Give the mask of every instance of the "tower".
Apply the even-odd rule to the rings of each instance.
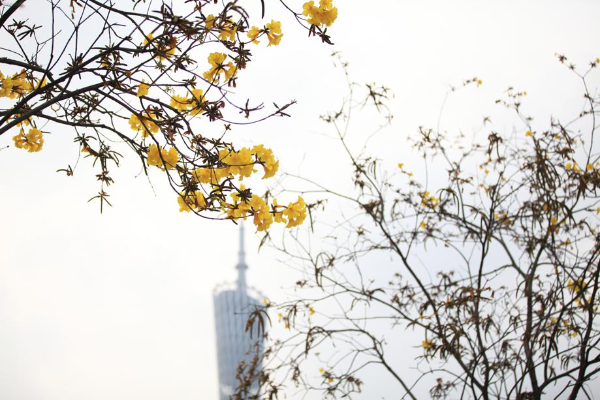
[[[247,286],[246,275],[247,265],[245,259],[243,224],[240,224],[239,249],[239,257],[237,266],[238,274],[237,282],[230,284],[224,284],[216,287],[213,294],[214,302],[219,380],[219,400],[228,400],[238,386],[240,381],[236,378],[239,364],[243,362],[248,366],[252,364],[254,357],[257,353],[256,346],[262,351],[261,340],[257,335],[251,336],[245,329],[249,315],[259,306],[260,293]]]

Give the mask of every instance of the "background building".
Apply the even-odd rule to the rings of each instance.
[[[219,381],[219,392],[220,400],[228,400],[238,386],[240,381],[236,378],[239,364],[243,362],[249,367],[252,363],[253,359],[258,353],[260,357],[262,350],[262,340],[255,331],[253,336],[246,332],[246,326],[249,315],[259,306],[261,298],[265,298],[259,292],[247,286],[246,279],[246,271],[248,267],[245,261],[244,240],[244,228],[240,226],[239,260],[236,267],[238,271],[238,279],[236,283],[219,285],[214,291],[214,301]]]

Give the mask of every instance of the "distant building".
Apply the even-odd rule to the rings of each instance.
[[[213,292],[214,300],[218,365],[219,377],[219,400],[229,400],[229,396],[233,394],[239,385],[239,381],[236,377],[239,364],[243,361],[249,366],[256,354],[256,345],[260,339],[256,333],[251,337],[250,333],[245,331],[247,321],[250,314],[260,303],[260,299],[264,297],[257,291],[246,286],[246,271],[248,267],[245,261],[244,240],[244,233],[243,226],[240,226],[240,239],[239,260],[236,267],[238,271],[238,279],[236,283],[220,285]],[[262,343],[259,344],[262,351]]]

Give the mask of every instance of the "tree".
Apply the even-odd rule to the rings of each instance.
[[[293,101],[270,108],[248,99],[240,106],[233,97],[236,84],[243,75],[242,71],[252,59],[251,49],[261,41],[270,46],[280,45],[283,35],[280,22],[273,20],[261,26],[252,25],[250,21],[259,20],[236,1],[187,0],[173,4],[164,1],[56,0],[37,2],[18,0],[9,4],[0,1],[3,46],[0,61],[2,65],[0,97],[4,98],[0,115],[0,137],[12,136],[15,147],[32,153],[43,150],[46,129],[70,132],[86,158],[99,168],[96,178],[100,184],[100,191],[92,199],[99,200],[101,212],[106,204],[111,205],[106,190],[113,182],[110,170],[121,163],[126,145],[129,153],[137,155],[146,174],[148,168],[160,168],[177,194],[181,211],[191,211],[204,217],[237,219],[252,216],[259,231],[266,230],[274,221],[287,223],[288,228],[300,224],[305,219],[305,207],[302,198],[286,206],[262,198],[239,182],[263,168],[263,179],[274,177],[280,164],[271,150],[262,145],[240,149],[227,140],[227,134],[234,126],[257,123],[268,118],[289,116],[288,110]],[[311,2],[304,4],[302,13],[295,12],[282,1],[285,12],[291,12],[301,26],[326,43],[332,43],[326,30],[337,19],[337,10],[329,0],[322,0],[318,6]],[[74,169],[70,166],[60,170],[71,176]],[[265,1],[261,0],[263,19],[265,15]],[[30,9],[40,7],[33,15]]]
[[[326,236],[315,246],[313,234],[288,233],[281,242],[271,242],[288,256],[286,261],[303,271],[303,278],[296,282],[294,299],[278,304],[272,301],[252,316],[249,325],[265,319],[272,309],[290,334],[283,338],[272,338],[259,377],[266,398],[273,398],[290,382],[304,390],[321,392],[324,397],[350,397],[368,384],[360,377],[364,369],[374,365],[398,383],[399,398],[419,398],[425,386],[432,398],[520,399],[593,398],[587,384],[600,373],[600,325],[598,319],[600,279],[600,232],[598,228],[600,168],[600,155],[595,137],[600,99],[589,87],[590,76],[600,65],[600,58],[590,63],[588,71],[580,72],[560,54],[557,59],[579,77],[585,106],[569,123],[553,119],[546,126],[524,114],[522,105],[528,93],[511,88],[496,103],[514,112],[520,122],[511,134],[500,134],[486,118],[480,136],[452,135],[439,129],[420,128],[412,140],[414,151],[420,154],[425,165],[448,174],[441,185],[433,187],[434,178],[421,182],[414,177],[410,167],[400,162],[395,171],[384,171],[378,158],[370,156],[366,146],[356,153],[349,143],[349,121],[369,103],[389,121],[385,103],[389,92],[382,86],[349,84],[349,94],[340,110],[322,117],[339,140],[348,157],[354,191],[350,193],[335,192],[306,177],[292,177],[309,184],[305,192],[318,193],[318,200],[309,205],[311,224],[303,229],[316,229],[328,202],[342,203],[344,211],[336,224],[329,224]],[[420,346],[420,354],[411,366],[418,371],[414,379],[397,369],[399,354],[391,352],[388,339],[409,330],[420,338],[406,346]],[[392,256],[394,275],[390,281],[374,275],[368,257],[377,251]],[[464,82],[463,86],[478,86],[483,82],[475,77]],[[322,364],[318,375],[312,370],[314,359]],[[364,92],[364,101],[357,96],[360,87]]]

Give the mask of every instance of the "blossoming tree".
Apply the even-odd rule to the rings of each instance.
[[[70,132],[81,151],[99,170],[96,176],[101,186],[97,195],[101,208],[109,202],[106,188],[114,182],[109,169],[118,165],[125,154],[136,154],[144,167],[161,169],[177,194],[180,210],[211,218],[239,219],[251,216],[258,230],[265,230],[275,221],[291,227],[301,224],[307,213],[302,197],[286,206],[259,196],[241,184],[243,179],[261,171],[264,180],[277,174],[279,162],[272,151],[263,145],[240,149],[227,140],[227,133],[239,124],[255,123],[271,117],[286,116],[293,102],[267,109],[263,104],[235,104],[231,95],[247,64],[251,62],[253,46],[278,46],[284,36],[280,21],[263,22],[267,4],[262,0],[262,15],[252,15],[237,1],[188,0],[174,3],[151,0],[112,1],[108,0],[49,0],[42,2],[19,0],[11,3],[0,1],[2,36],[0,87],[0,140],[6,144],[11,136],[15,148],[32,153],[43,151],[47,128]],[[321,0],[318,6],[310,1],[297,11],[282,2],[281,10],[293,14],[301,27],[306,28],[312,36],[330,44],[327,28],[337,19],[337,8],[328,0]],[[74,172],[69,166],[64,172],[71,176]]]
[[[557,58],[578,77],[584,104],[579,115],[565,122],[533,120],[522,109],[528,93],[510,88],[497,103],[517,115],[514,132],[501,135],[487,117],[478,135],[450,134],[437,129],[420,128],[412,138],[414,153],[422,155],[422,170],[432,165],[441,179],[416,171],[420,166],[402,161],[390,172],[364,148],[353,152],[348,124],[367,103],[349,96],[341,110],[323,117],[347,154],[355,192],[336,191],[300,176],[319,200],[311,205],[313,217],[326,199],[345,211],[334,223],[327,221],[325,238],[289,236],[276,244],[289,256],[285,262],[303,272],[296,283],[293,299],[284,303],[268,302],[250,318],[249,327],[278,312],[277,320],[289,335],[273,338],[262,365],[266,366],[259,378],[267,398],[290,386],[322,394],[326,398],[350,397],[368,385],[380,384],[364,378],[368,368],[379,377],[386,375],[398,386],[398,398],[431,398],[492,399],[592,398],[594,380],[600,372],[600,222],[599,218],[600,153],[596,138],[600,100],[593,87],[598,84],[599,59],[593,60],[583,72],[578,70],[563,56]],[[386,90],[368,84],[365,97],[381,111],[385,111]],[[383,266],[369,261],[376,252],[390,260],[389,275],[383,274]],[[464,82],[465,86],[479,86],[482,82],[477,77]],[[318,233],[319,216],[313,224]],[[356,96],[356,84],[349,89]]]

